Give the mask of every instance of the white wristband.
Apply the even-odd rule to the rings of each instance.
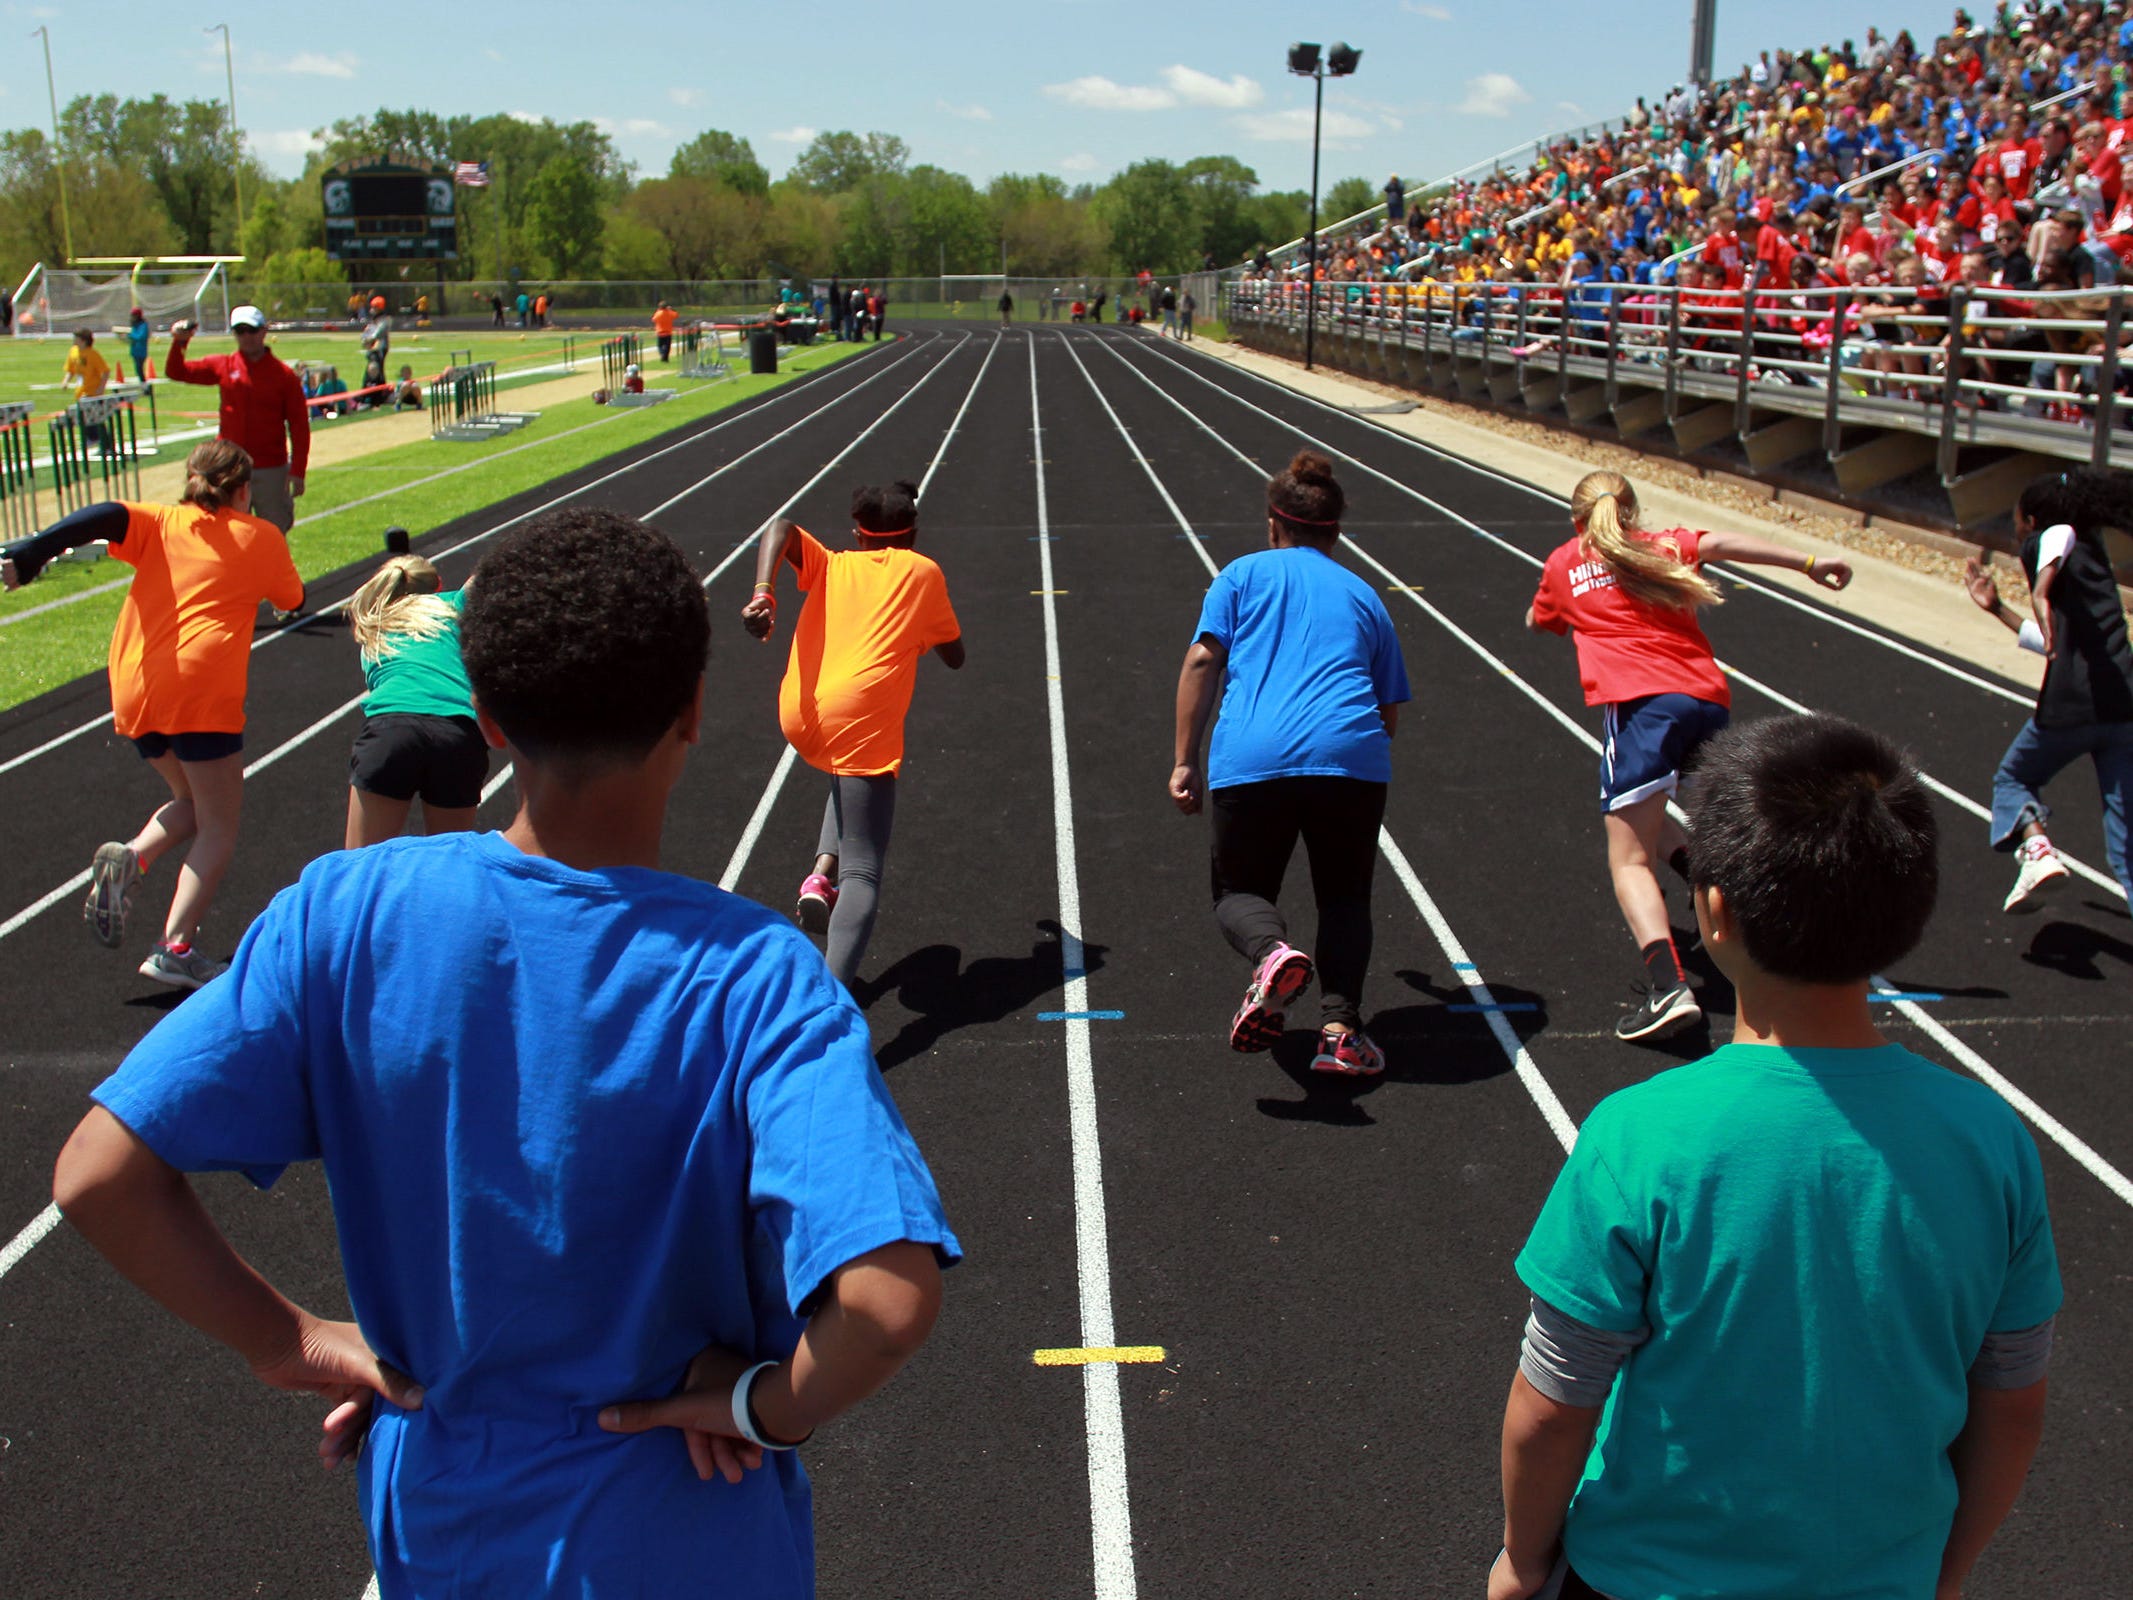
[[[2020,623],[2017,637],[2018,647],[2042,655],[2046,653],[2041,629],[2033,618],[2025,618]]]
[[[762,1433],[752,1415],[750,1400],[751,1391],[760,1374],[779,1365],[777,1361],[763,1361],[747,1369],[736,1382],[731,1397],[732,1420],[736,1432],[746,1441],[768,1451],[787,1452],[797,1449],[804,1440],[788,1444],[771,1440]]]

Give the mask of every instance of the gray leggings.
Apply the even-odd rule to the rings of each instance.
[[[834,976],[850,987],[870,939],[877,911],[879,887],[893,825],[897,784],[893,775],[832,775],[817,854],[836,856],[838,896],[828,927],[826,959]]]

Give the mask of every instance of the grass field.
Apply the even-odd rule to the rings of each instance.
[[[831,344],[803,353],[776,376],[740,375],[731,382],[683,387],[681,399],[642,410],[611,410],[582,398],[543,408],[537,420],[515,434],[471,445],[418,441],[313,471],[290,544],[299,568],[308,580],[379,552],[382,528],[397,523],[417,534],[526,491],[622,449],[677,429],[857,351],[857,346]],[[54,562],[34,584],[0,598],[0,710],[102,667],[130,568],[106,560]],[[14,623],[7,618],[93,588],[107,591]]]
[[[453,351],[473,351],[472,359],[496,361],[500,378],[527,367],[553,364],[561,359],[566,338],[574,338],[579,366],[597,362],[598,346],[612,331],[468,332],[396,329],[389,359],[394,370],[405,362],[423,379],[449,365]],[[73,393],[60,387],[63,363],[72,341],[58,339],[0,338],[0,401],[32,401],[40,417],[63,410]],[[304,360],[335,364],[352,389],[360,382],[364,363],[359,337],[353,330],[343,333],[278,333],[271,336],[271,348],[287,362]],[[211,388],[158,382],[156,395],[159,419],[167,426],[183,426],[188,411],[212,420],[216,407]],[[116,369],[127,351],[124,338],[98,335],[97,348]],[[233,351],[231,338],[202,336],[191,347],[198,356]],[[150,357],[159,374],[165,366],[170,340],[160,332],[151,344]],[[130,364],[122,375],[132,377]]]

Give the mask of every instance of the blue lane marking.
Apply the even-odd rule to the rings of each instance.
[[[1452,1004],[1446,1009],[1455,1013],[1537,1012],[1540,1008],[1536,1003],[1524,1002],[1494,1003],[1486,1005],[1467,1003]]]
[[[1042,1012],[1038,1014],[1037,1021],[1096,1020],[1123,1020],[1126,1014],[1121,1010],[1092,1010],[1071,1012],[1063,1011]]]
[[[1868,996],[1870,1002],[1889,1003],[1902,1002],[1925,1003],[1945,1001],[1946,996],[1940,993],[1885,990],[1870,990]]]
[[[1478,967],[1470,962],[1454,962],[1452,970],[1466,972],[1478,972]]]
[[[1049,535],[1037,535],[1033,536],[1029,536],[1029,542],[1053,542],[1057,536]]]

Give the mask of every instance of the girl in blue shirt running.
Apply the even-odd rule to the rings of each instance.
[[[1299,836],[1308,852],[1317,910],[1321,1022],[1313,1070],[1370,1077],[1384,1071],[1383,1055],[1360,1027],[1360,997],[1372,946],[1371,885],[1398,706],[1411,697],[1391,617],[1371,587],[1332,559],[1345,502],[1326,457],[1304,450],[1268,486],[1268,548],[1231,563],[1211,584],[1178,683],[1172,800],[1188,816],[1212,802],[1212,878],[1217,922],[1232,946],[1252,963],[1252,979],[1229,1030],[1232,1050],[1264,1051],[1282,1036],[1287,1008],[1314,976],[1313,958],[1291,945],[1276,900]],[[1219,695],[1221,709],[1204,773],[1199,752]]]

